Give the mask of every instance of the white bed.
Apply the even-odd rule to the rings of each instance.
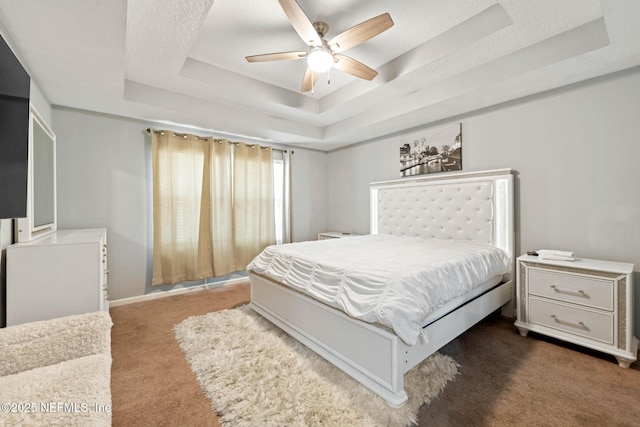
[[[284,247],[283,255],[275,252],[278,248],[268,248],[250,264],[248,271],[251,282],[251,307],[383,398],[392,406],[402,405],[407,399],[403,381],[404,373],[501,306],[505,315],[513,316],[513,213],[513,177],[509,169],[482,172],[434,175],[371,184],[371,236],[295,244]],[[420,252],[425,243],[434,256],[426,259],[441,266],[448,263],[451,277],[438,273],[445,289],[448,281],[461,283],[464,292],[455,287],[443,296],[423,295],[417,290],[414,299],[429,303],[414,304],[411,297],[403,300],[385,297],[408,285],[396,284],[399,273],[391,270],[397,263],[405,271],[414,271],[414,267],[423,263]],[[464,262],[471,267],[456,270],[449,260],[455,252],[469,248],[470,257],[478,247],[491,262],[478,264],[478,257]],[[424,282],[426,289],[439,286],[430,278],[435,273],[421,270],[411,274],[411,292]],[[395,289],[378,288],[376,281],[382,276],[394,283]],[[351,297],[345,297],[343,282],[355,282]],[[351,249],[357,250],[352,266],[342,263]],[[396,247],[400,254],[387,257],[384,252],[385,245]],[[399,311],[387,302],[388,298],[404,308]],[[369,269],[374,276],[358,273]],[[424,312],[417,312],[422,305],[427,305]],[[378,299],[366,300],[372,294]]]

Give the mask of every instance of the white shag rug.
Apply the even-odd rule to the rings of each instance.
[[[174,327],[175,335],[201,386],[211,401],[212,408],[218,415],[223,425],[232,426],[276,425],[281,426],[402,426],[415,424],[419,407],[435,398],[457,373],[457,364],[451,357],[435,353],[405,375],[405,389],[409,397],[408,402],[400,408],[391,408],[382,399],[246,306],[188,318]]]

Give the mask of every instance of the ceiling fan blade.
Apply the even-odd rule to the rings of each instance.
[[[335,54],[334,58],[338,60],[334,63],[334,68],[354,76],[360,78],[367,80],[371,80],[379,74],[374,70],[360,62],[354,59],[344,55],[340,54]]]
[[[390,28],[395,24],[388,13],[385,13],[354,26],[331,39],[328,44],[334,53],[338,53],[358,45],[376,36]]]
[[[281,6],[295,30],[306,44],[312,46],[322,46],[322,40],[310,21],[296,0],[278,0]]]
[[[283,52],[264,54],[249,56],[244,58],[249,62],[265,62],[269,61],[292,60],[301,59],[307,57],[307,52],[301,51],[291,51],[289,52]]]
[[[303,92],[307,92],[312,91],[318,77],[318,74],[313,72],[310,68],[307,68],[307,69],[304,76],[301,88],[302,93]]]

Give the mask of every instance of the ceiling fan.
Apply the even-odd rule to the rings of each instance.
[[[245,57],[248,62],[261,62],[287,60],[307,59],[308,66],[304,76],[301,88],[302,92],[312,91],[319,73],[327,71],[332,67],[362,79],[371,80],[379,73],[362,63],[340,53],[366,41],[391,28],[394,24],[389,14],[385,13],[356,25],[327,41],[323,39],[329,28],[325,22],[311,22],[296,0],[278,0],[294,29],[302,39],[309,47],[308,51],[294,51],[263,54]]]

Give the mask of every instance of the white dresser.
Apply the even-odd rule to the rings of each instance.
[[[107,277],[108,273],[106,228],[91,229],[60,230],[47,236],[28,242],[10,245],[7,249],[7,272],[6,303],[7,326],[29,322],[95,311],[108,311]]]
[[[529,330],[610,354],[616,357],[619,365],[626,368],[637,359],[638,342],[633,332],[633,264],[585,259],[577,259],[573,262],[544,260],[534,256],[523,255],[517,259],[517,320],[515,324],[521,335],[526,336]]]

